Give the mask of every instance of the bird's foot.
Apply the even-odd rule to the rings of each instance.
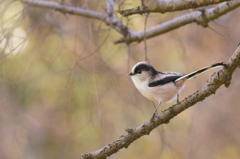
[[[177,94],[177,103],[175,104],[179,104],[180,103],[179,98],[179,94]]]
[[[157,108],[153,113],[151,119],[152,120],[156,117],[157,119],[158,115],[156,113]]]
[[[154,112],[151,118],[153,118],[157,117],[157,114]]]
[[[180,104],[180,101],[178,99],[176,104]]]

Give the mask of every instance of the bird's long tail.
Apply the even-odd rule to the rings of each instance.
[[[187,79],[188,80],[195,77],[195,76],[204,72],[213,68],[222,66],[226,65],[222,62],[220,63],[218,63],[204,67],[195,71],[185,75],[181,77],[174,81],[176,81],[176,82],[183,79]]]

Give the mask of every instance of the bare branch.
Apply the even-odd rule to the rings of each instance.
[[[227,1],[232,1],[230,0],[142,0],[142,6],[138,6],[138,7],[126,10],[122,10],[118,12],[124,16],[127,16],[135,14],[140,14],[153,12],[157,12],[161,13],[179,11],[194,8],[195,8],[216,4]]]
[[[179,17],[168,21],[150,28],[146,30],[146,39],[148,39],[159,35],[170,31],[190,23],[196,23],[203,26],[203,27],[207,27],[208,26],[208,22],[218,18],[219,17],[236,8],[240,6],[240,1],[234,1],[230,2],[225,2],[220,4],[213,8],[209,9],[203,9],[200,11],[196,11]],[[120,39],[115,42],[116,44],[125,42],[128,43],[137,42],[141,42],[144,38],[144,31],[132,31],[128,36]]]
[[[77,7],[79,8],[74,7],[70,7],[70,6],[63,5],[59,3],[51,1],[33,0],[20,0],[24,3],[33,6],[47,8],[56,10],[61,12],[66,13],[82,16],[90,18],[92,18],[100,20],[104,19],[105,15],[102,13],[94,11],[84,9]]]
[[[141,42],[144,38],[146,36],[146,39],[165,33],[185,25],[191,23],[195,22],[205,27],[206,27],[209,21],[216,19],[222,15],[240,6],[240,1],[225,2],[216,6],[215,8],[198,11],[184,15],[156,26],[153,27],[146,30],[146,35],[144,36],[144,31],[133,31],[126,26],[117,18],[112,14],[114,4],[114,0],[106,0],[107,8],[107,12],[106,14],[94,11],[84,9],[77,7],[72,7],[60,4],[56,2],[49,1],[35,0],[20,0],[24,3],[34,6],[46,8],[54,9],[63,13],[67,13],[86,17],[100,20],[104,22],[108,26],[114,29],[118,32],[124,36],[120,39],[114,43],[131,43],[136,41]]]
[[[67,13],[75,15],[83,16],[84,17],[96,19],[101,21],[105,22],[106,25],[111,27],[124,36],[125,36],[130,32],[132,32],[128,27],[123,24],[122,23],[119,19],[114,16],[111,16],[107,13],[107,14],[102,13],[90,10],[84,9],[77,7],[72,7],[64,5],[60,3],[50,1],[36,0],[20,0],[24,3],[33,6],[52,9],[59,11],[63,13]],[[108,3],[112,1],[113,0],[107,0],[107,4],[111,6],[112,4],[112,3]],[[108,9],[112,9],[113,11],[113,8],[109,7],[108,6],[107,12],[108,12]],[[112,7],[114,6],[114,2],[113,1],[113,6]]]
[[[126,148],[134,141],[145,135],[149,135],[151,131],[157,127],[162,124],[167,123],[174,117],[188,108],[192,106],[198,102],[202,101],[207,97],[215,93],[220,86],[224,84],[227,88],[230,84],[230,80],[231,82],[232,75],[235,70],[240,63],[240,45],[239,45],[235,52],[227,62],[224,68],[216,73],[214,73],[209,80],[208,78],[207,85],[193,94],[186,98],[178,104],[174,105],[171,107],[163,111],[155,117],[148,121],[144,123],[138,127],[134,129],[126,129],[127,133],[126,135],[122,135],[119,139],[116,140],[104,147],[94,152],[88,152],[81,155],[85,159],[101,158],[103,159],[115,153],[121,149]]]

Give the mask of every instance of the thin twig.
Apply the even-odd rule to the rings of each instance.
[[[214,29],[212,27],[208,26],[209,29],[222,37],[226,40],[231,40],[229,38],[223,35]]]
[[[89,54],[84,57],[83,57],[80,59],[78,60],[83,60],[93,55],[98,52],[98,51],[106,42],[109,36],[110,29],[109,28],[106,36],[103,41],[93,52]]]
[[[145,61],[149,63],[147,56],[147,48],[146,35],[146,30],[147,20],[149,16],[150,13],[149,12],[146,16],[144,26],[144,40],[145,54]]]
[[[127,44],[127,56],[128,54],[127,59],[128,57],[127,64],[127,72],[131,71],[129,70],[130,68],[130,44]],[[135,105],[136,103],[136,101],[133,87],[130,76],[129,77],[129,82],[132,95],[134,103]]]
[[[165,132],[164,125],[161,125],[162,127],[163,132],[162,130],[163,139],[168,151],[172,158],[175,159],[173,155],[171,150],[167,141],[167,138]]]

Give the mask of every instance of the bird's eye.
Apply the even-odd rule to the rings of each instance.
[[[135,71],[139,74],[141,74],[143,72],[140,70]]]

